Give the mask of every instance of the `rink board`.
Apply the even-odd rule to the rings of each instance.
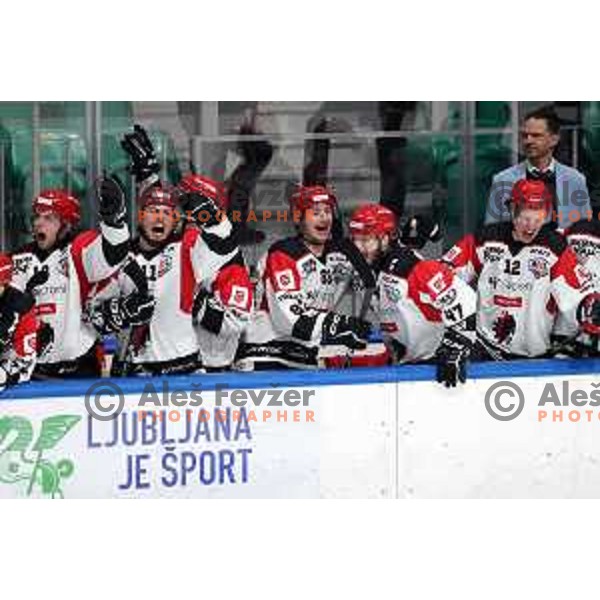
[[[187,406],[162,405],[165,379],[152,378],[154,396],[147,393],[148,379],[102,380],[120,384],[125,407],[116,419],[101,421],[89,416],[84,399],[91,382],[33,383],[6,391],[0,398],[0,498],[512,498],[600,498],[600,436],[596,435],[600,412],[600,361],[544,361],[471,365],[469,383],[452,391],[432,382],[433,368],[426,366],[311,372],[279,372],[168,378],[169,392],[187,396]],[[522,412],[512,420],[497,420],[486,407],[485,396],[492,385],[507,381],[520,386],[524,400]],[[499,415],[504,417],[512,402],[510,393],[499,401]],[[192,389],[202,398],[190,407]],[[237,400],[230,393],[239,388]],[[288,406],[282,398],[294,398]],[[216,390],[228,386],[225,394]]]

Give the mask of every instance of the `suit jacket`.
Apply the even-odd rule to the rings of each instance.
[[[557,207],[557,220],[560,228],[565,228],[580,219],[589,219],[588,211],[591,211],[590,198],[585,177],[582,173],[573,168],[555,161]],[[493,178],[486,209],[485,224],[510,220],[510,212],[506,202],[510,196],[513,185],[520,179],[526,178],[526,163],[522,162],[496,174]]]

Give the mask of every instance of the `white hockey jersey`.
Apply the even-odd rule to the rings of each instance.
[[[13,285],[22,291],[36,271],[47,269],[49,273],[47,282],[35,288],[33,292],[36,306],[36,313],[41,324],[46,324],[52,329],[52,339],[38,358],[38,363],[49,364],[71,361],[80,357],[90,350],[98,338],[97,333],[87,318],[83,309],[88,299],[94,283],[110,277],[119,267],[126,257],[129,232],[127,225],[117,229],[100,222],[100,230],[88,230],[60,243],[48,253],[42,252],[32,243],[13,254],[14,268]]]
[[[233,364],[240,340],[249,325],[253,307],[253,287],[241,252],[219,270],[210,288],[205,302],[196,317],[196,328],[203,367],[214,369],[228,368]]]
[[[145,274],[149,293],[155,300],[154,312],[143,339],[133,340],[126,361],[139,365],[176,362],[187,357],[193,360],[199,357],[200,348],[197,329],[192,318],[194,301],[200,288],[211,289],[220,269],[235,257],[238,252],[237,246],[223,245],[222,253],[211,249],[205,240],[203,232],[196,227],[187,227],[181,235],[175,235],[161,248],[145,251],[140,248],[138,239],[132,242],[129,260],[135,260]],[[121,270],[112,281],[103,285],[94,298],[90,310],[93,311],[108,298],[128,295],[137,290],[132,280]],[[231,235],[231,224],[226,221],[211,228],[211,235],[227,238]]]
[[[338,242],[327,242],[322,257],[315,256],[298,236],[273,243],[262,263],[262,296],[258,310],[254,314],[247,333],[247,342],[253,344],[262,344],[274,340],[295,342],[307,346],[317,347],[321,342],[323,322],[328,313],[337,310],[344,297],[355,297],[354,305],[360,305],[360,298],[364,290],[359,274]]]
[[[583,265],[578,264],[576,256],[563,235],[549,225],[544,226],[534,241],[527,245],[514,241],[512,234],[512,223],[507,222],[485,226],[477,235],[467,235],[443,257],[467,281],[476,285],[478,297],[477,329],[479,338],[487,348],[508,355],[527,357],[542,356],[550,350],[551,342],[550,337],[559,316],[562,324],[562,333],[574,337],[580,331],[575,313],[581,301],[591,290],[591,277]]]
[[[432,359],[442,339],[445,329],[456,325],[475,315],[477,302],[475,293],[471,287],[452,272],[449,266],[434,260],[425,260],[412,250],[399,244],[383,260],[378,278],[378,299],[376,312],[384,338],[388,340],[392,339],[397,343],[391,346],[397,362],[415,362]]]

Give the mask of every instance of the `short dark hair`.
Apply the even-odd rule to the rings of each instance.
[[[545,120],[549,131],[553,134],[559,134],[560,130],[561,122],[553,107],[549,105],[535,109],[526,114],[524,121],[531,119],[536,119]]]

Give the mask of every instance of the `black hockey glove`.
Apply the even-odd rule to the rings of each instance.
[[[154,313],[155,301],[151,296],[137,293],[133,293],[121,300],[121,313],[128,326],[136,326],[148,323],[151,319]]]
[[[120,227],[124,225],[126,217],[126,205],[124,188],[122,183],[116,175],[104,176],[99,180],[96,190],[99,203],[99,217],[105,224],[114,227]]]
[[[350,349],[359,350],[366,348],[367,343],[366,341],[370,332],[370,324],[360,319],[335,313],[328,313],[323,323],[322,332],[322,345],[343,345]]]
[[[438,242],[441,238],[441,229],[438,224],[430,217],[417,215],[409,219],[402,229],[401,238],[401,242],[405,245],[417,249],[421,249],[429,242]]]
[[[591,293],[584,297],[577,309],[577,318],[583,332],[592,336],[600,336],[600,294],[596,293]]]
[[[18,313],[17,313],[10,309],[5,309],[0,314],[0,349],[2,350],[10,345],[11,341],[11,333],[18,319]]]
[[[222,211],[214,200],[197,192],[190,192],[181,195],[179,199],[180,205],[182,210],[185,214],[187,219],[202,228],[213,226],[221,222],[218,213]]]
[[[156,156],[154,148],[144,128],[136,124],[134,127],[134,132],[126,134],[121,142],[121,146],[129,156],[131,160],[130,172],[134,175],[136,183],[140,188],[140,193],[159,181],[160,166]]]
[[[195,298],[192,310],[192,315],[196,323],[211,333],[218,335],[221,330],[225,316],[225,308],[207,291],[203,287]]]
[[[152,317],[156,300],[147,295],[134,292],[124,298],[114,298],[109,300],[102,305],[92,319],[97,329],[102,333],[118,332],[129,327],[141,325],[149,322]]]
[[[466,383],[466,364],[471,351],[472,345],[471,339],[452,329],[447,329],[441,342],[436,352],[437,368],[436,378],[438,383],[442,383],[447,387],[456,387],[458,383]]]
[[[49,270],[48,265],[44,265],[42,268],[35,271],[34,274],[29,280],[26,285],[25,292],[32,295],[36,287],[43,285],[48,281],[49,277]]]
[[[37,336],[38,356],[42,356],[52,345],[54,342],[54,331],[50,324],[43,322],[40,325]]]
[[[34,300],[32,294],[27,291],[22,292],[15,288],[9,286],[4,292],[2,299],[0,314],[0,351],[11,345],[11,336],[14,329],[20,316],[31,310],[34,305]],[[36,275],[31,278],[35,279]]]

